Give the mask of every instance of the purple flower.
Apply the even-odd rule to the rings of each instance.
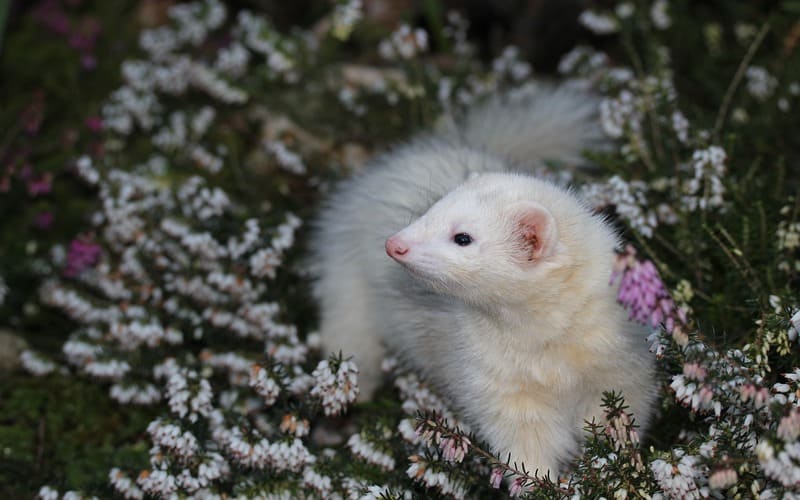
[[[27,179],[27,187],[28,193],[32,196],[37,196],[50,193],[52,189],[52,173],[46,173],[44,174]]]
[[[86,53],[81,56],[81,65],[84,69],[89,70],[93,69],[97,66],[97,61],[94,55],[90,53]]]
[[[33,225],[38,229],[43,230],[49,229],[52,225],[54,220],[54,216],[52,212],[46,211],[48,212],[42,212],[36,215],[33,221]]]
[[[57,0],[42,0],[34,10],[34,18],[50,31],[65,38],[68,44],[80,54],[81,66],[85,69],[93,69],[97,64],[94,52],[97,40],[101,31],[101,26],[97,19],[89,17],[83,17],[77,24],[71,21],[61,2]],[[77,2],[70,2],[71,7],[78,6]]]
[[[89,268],[95,265],[99,259],[102,251],[100,246],[97,244],[82,238],[76,238],[70,243],[67,255],[67,262],[64,271],[64,275],[68,277],[74,277]]]
[[[56,0],[44,0],[37,5],[34,11],[35,18],[46,28],[59,35],[67,35],[70,30],[70,22],[60,2]]]
[[[86,118],[85,123],[86,127],[92,132],[98,133],[103,130],[103,121],[101,117],[97,116],[91,116]]]
[[[676,311],[675,305],[668,291],[661,280],[654,264],[648,260],[641,261],[635,258],[635,250],[629,246],[624,253],[618,256],[611,279],[612,284],[621,276],[617,300],[629,311],[629,318],[643,324],[648,324],[655,327],[663,323],[670,333],[674,328],[676,314],[681,321],[680,311]]]

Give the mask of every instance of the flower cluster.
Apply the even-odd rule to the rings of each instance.
[[[314,384],[309,394],[320,399],[326,415],[338,415],[351,403],[357,398],[359,392],[357,383],[358,369],[352,361],[340,360],[332,366],[328,360],[322,360],[312,374]]]
[[[108,136],[105,156],[81,156],[69,168],[98,195],[91,229],[53,255],[52,274],[39,291],[39,300],[79,324],[60,351],[65,365],[106,388],[119,405],[150,405],[157,416],[138,434],[148,441],[148,465],[138,471],[118,463],[106,475],[117,496],[134,499],[149,497],[401,498],[416,495],[466,498],[490,496],[500,489],[512,496],[625,498],[638,495],[654,498],[798,495],[800,435],[797,283],[800,242],[796,195],[783,189],[797,174],[788,163],[763,151],[768,139],[744,128],[748,120],[764,119],[757,105],[775,101],[780,109],[790,109],[800,85],[783,82],[783,66],[751,50],[721,103],[716,122],[683,94],[672,62],[671,27],[686,22],[676,5],[665,0],[620,2],[604,11],[583,11],[578,22],[609,45],[621,40],[623,50],[610,55],[582,44],[562,57],[557,71],[601,93],[598,124],[613,142],[589,158],[610,171],[587,180],[579,193],[635,243],[619,253],[610,285],[632,320],[652,327],[653,350],[660,361],[666,441],[642,448],[636,421],[614,393],[605,398],[606,420],[586,423],[584,451],[556,477],[540,477],[493,454],[421,378],[388,359],[384,366],[395,392],[348,413],[358,398],[358,367],[344,355],[320,361],[318,336],[303,304],[304,263],[294,255],[309,197],[327,188],[329,178],[358,165],[366,150],[357,143],[375,121],[390,126],[378,111],[406,110],[431,122],[442,109],[450,116],[482,96],[525,85],[533,71],[522,50],[507,46],[482,70],[468,38],[468,18],[452,11],[424,29],[403,23],[358,64],[343,63],[336,44],[370,22],[369,6],[358,0],[338,0],[314,30],[277,30],[268,18],[245,10],[233,14],[218,0],[171,4],[165,24],[140,34],[141,58],[122,64],[122,85],[106,100],[99,123]],[[333,138],[319,138],[301,126],[332,110],[349,111]],[[69,370],[28,349],[20,356],[23,366],[37,376]],[[50,177],[13,163],[30,197],[49,191]],[[44,102],[35,99],[22,118],[27,130],[39,130]],[[754,26],[736,25],[733,33],[742,46],[758,42]],[[758,190],[781,194],[776,207],[749,201]],[[308,101],[322,99],[310,121],[296,103],[298,91]],[[41,498],[79,498],[83,494],[43,487]],[[726,40],[713,25],[703,32],[719,49]],[[578,182],[596,171],[569,173]],[[781,168],[761,169],[762,158]],[[779,54],[793,51],[788,37]],[[366,65],[381,55],[381,68]],[[0,305],[7,289],[0,279]],[[741,153],[749,146],[759,158]],[[731,275],[743,282],[731,288]],[[740,300],[721,300],[728,292]]]
[[[420,28],[412,28],[406,24],[401,24],[391,35],[388,39],[382,41],[378,48],[380,55],[388,60],[402,59],[409,60],[428,49],[428,35],[426,31]]]
[[[686,322],[686,311],[676,307],[670,293],[665,287],[653,263],[649,260],[643,261],[636,260],[636,251],[630,246],[618,256],[611,279],[612,284],[619,278],[618,300],[629,312],[630,318],[640,323],[654,327],[664,324],[667,332],[673,332],[677,323],[682,324]]]

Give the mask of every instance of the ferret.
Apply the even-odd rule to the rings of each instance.
[[[595,214],[574,192],[526,173],[550,159],[578,165],[582,151],[605,143],[597,119],[597,99],[583,89],[536,84],[516,93],[497,96],[468,112],[458,125],[425,134],[375,159],[359,174],[341,183],[321,210],[312,241],[316,280],[314,292],[321,305],[320,335],[324,350],[352,355],[360,370],[359,380],[362,397],[369,397],[380,383],[384,346],[438,389],[465,423],[497,453],[542,474],[557,474],[579,450],[586,421],[604,422],[601,400],[604,390],[621,392],[640,427],[646,427],[656,392],[645,328],[628,320],[610,283],[618,236],[602,216]]]

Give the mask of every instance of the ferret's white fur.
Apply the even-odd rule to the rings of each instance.
[[[341,184],[322,211],[313,243],[318,277],[315,290],[321,304],[321,337],[325,350],[352,355],[360,368],[361,394],[369,396],[381,380],[380,363],[384,353],[383,345],[421,373],[449,399],[466,423],[495,450],[534,470],[556,472],[578,449],[585,420],[603,420],[600,404],[603,390],[621,391],[640,425],[646,426],[654,397],[651,355],[647,351],[644,329],[630,322],[615,299],[616,290],[609,286],[617,238],[612,228],[569,191],[528,175],[511,173],[552,158],[576,163],[582,150],[601,142],[595,100],[582,91],[538,85],[514,96],[500,96],[473,110],[456,129],[421,137],[373,161],[361,174]],[[537,243],[547,251],[530,260],[524,258],[525,246],[519,242],[519,222],[525,214],[535,213]],[[411,246],[405,268],[385,255],[384,242],[395,233]],[[469,232],[475,242],[462,248],[452,241],[457,232]]]

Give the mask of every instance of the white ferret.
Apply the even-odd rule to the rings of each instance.
[[[644,329],[628,321],[609,283],[618,239],[613,229],[573,193],[548,182],[512,170],[529,169],[548,158],[577,163],[582,150],[602,143],[595,99],[581,90],[537,85],[511,95],[499,96],[470,112],[461,125],[446,132],[421,137],[375,160],[359,175],[342,183],[322,210],[312,244],[318,277],[315,292],[321,303],[321,337],[325,350],[352,355],[359,367],[362,396],[369,397],[380,382],[384,345],[438,388],[462,418],[496,452],[541,473],[557,473],[578,450],[586,420],[604,418],[600,405],[603,391],[621,391],[640,426],[647,424],[655,394],[652,357],[648,352]]]

